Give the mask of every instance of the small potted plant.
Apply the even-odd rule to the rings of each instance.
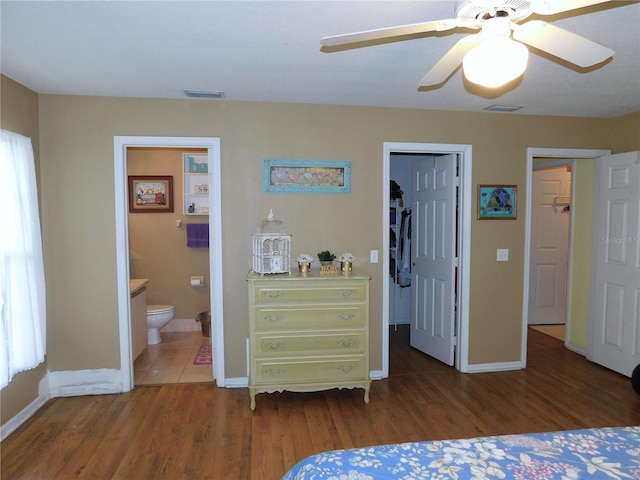
[[[332,253],[328,250],[324,250],[326,251],[322,251],[317,254],[319,261],[324,265],[331,264],[336,257],[336,255]]]
[[[356,257],[351,253],[344,253],[338,257],[338,259],[341,263],[341,271],[347,273],[352,271],[352,264],[356,261]]]
[[[303,253],[298,256],[297,260],[300,272],[309,272],[312,261],[313,262],[314,258],[312,255]]]

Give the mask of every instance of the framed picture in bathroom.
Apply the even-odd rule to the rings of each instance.
[[[157,213],[174,212],[173,185],[173,176],[128,176],[128,189],[129,213]]]

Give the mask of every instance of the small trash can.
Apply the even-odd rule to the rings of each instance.
[[[211,337],[211,312],[201,312],[196,316],[196,321],[201,323],[202,331],[202,335],[205,337]]]

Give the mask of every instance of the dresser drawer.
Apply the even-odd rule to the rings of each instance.
[[[319,358],[294,361],[271,361],[263,359],[256,360],[255,365],[254,383],[258,385],[293,382],[310,383],[321,381],[329,381],[363,379],[369,379],[368,374],[365,370],[365,355],[351,357],[339,358]]]
[[[259,393],[269,393],[286,390],[300,392],[320,391],[335,388],[363,388],[365,404],[369,401],[370,378],[369,367],[369,286],[370,276],[354,271],[348,275],[325,276],[315,271],[303,273],[293,271],[289,273],[263,276],[253,272],[248,273],[249,352],[249,392],[252,411],[256,408],[255,396]]]
[[[282,307],[255,307],[255,331],[305,330],[344,329],[361,328],[365,326],[367,318],[366,305],[335,306],[316,306],[312,308]]]
[[[352,354],[364,353],[364,332],[350,332],[325,334],[289,335],[256,334],[256,357],[273,356],[300,356],[301,353],[307,355],[315,355],[319,354],[338,355],[343,353]]]
[[[257,304],[274,304],[332,302],[364,302],[366,298],[366,285],[362,282],[341,283],[334,281],[328,283],[316,282],[311,282],[307,284],[286,284],[289,282],[274,282],[256,285],[254,289],[254,302]]]

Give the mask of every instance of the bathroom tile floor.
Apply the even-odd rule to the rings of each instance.
[[[194,361],[201,345],[211,345],[211,339],[202,335],[200,331],[190,331],[188,332],[161,332],[162,342],[156,345],[148,345],[134,362],[134,385],[152,385],[176,383],[200,383],[213,381],[212,365],[193,365]]]

